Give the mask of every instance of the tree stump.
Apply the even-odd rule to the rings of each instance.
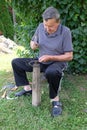
[[[40,79],[40,63],[39,65],[36,61],[33,66],[33,72],[32,81],[33,79],[32,84],[32,104],[33,106],[37,106],[40,105],[41,101],[41,92]]]

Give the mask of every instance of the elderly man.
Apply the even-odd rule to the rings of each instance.
[[[31,40],[30,45],[33,50],[39,48],[39,53],[38,60],[40,64],[40,66],[41,72],[45,72],[44,73],[49,85],[49,95],[52,105],[52,116],[57,116],[61,114],[62,112],[62,105],[59,99],[58,93],[59,85],[62,74],[63,69],[67,66],[67,62],[72,60],[73,56],[73,51],[71,34],[70,30],[68,27],[64,26],[60,23],[60,15],[57,9],[53,7],[49,7],[42,13],[43,23],[40,23],[36,30],[34,35]],[[12,64],[16,86],[23,86],[24,88],[23,90],[17,93],[16,92],[16,96],[20,96],[24,95],[28,93],[32,94],[32,90],[30,86],[29,82],[26,76],[26,72],[32,72],[32,67],[26,64],[37,58],[18,58],[12,61]]]

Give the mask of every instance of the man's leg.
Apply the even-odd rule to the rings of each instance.
[[[13,59],[12,64],[13,71],[14,75],[15,82],[17,87],[19,86],[23,86],[25,88],[23,90],[15,94],[17,95],[14,96],[21,96],[27,93],[30,93],[31,95],[32,91],[31,88],[29,84],[29,82],[26,75],[26,72],[32,72],[33,69],[32,66],[29,65],[29,62],[33,59],[27,58],[15,58],[17,59]]]
[[[57,62],[56,62],[52,64],[46,69],[45,73],[47,80],[49,84],[49,96],[51,100],[53,108],[52,109],[52,114],[53,116],[57,116],[61,114],[62,110],[61,107],[61,103],[59,102],[59,98],[58,94],[59,84],[61,79],[62,73],[62,69],[61,65]]]

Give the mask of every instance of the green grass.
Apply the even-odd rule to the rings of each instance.
[[[87,130],[87,75],[71,75],[65,74],[62,84],[62,89],[60,93],[60,99],[63,104],[63,112],[61,116],[54,118],[52,118],[50,113],[51,111],[51,106],[50,101],[48,95],[48,89],[47,84],[45,81],[42,85],[42,101],[40,106],[38,107],[36,107],[32,106],[32,101],[31,96],[23,96],[17,99],[11,100],[4,99],[0,99],[0,130]],[[5,85],[9,83],[14,83],[14,79],[13,77],[11,65],[11,60],[16,56],[12,55],[5,55],[0,54],[0,88],[1,90],[1,86]]]

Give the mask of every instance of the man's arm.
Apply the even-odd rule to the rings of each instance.
[[[34,42],[35,41],[30,41],[30,46],[32,50],[34,50],[38,48],[39,47],[38,43]]]
[[[66,52],[65,54],[59,55],[45,55],[39,58],[39,62],[43,62],[54,61],[71,61],[73,58],[73,52]]]

